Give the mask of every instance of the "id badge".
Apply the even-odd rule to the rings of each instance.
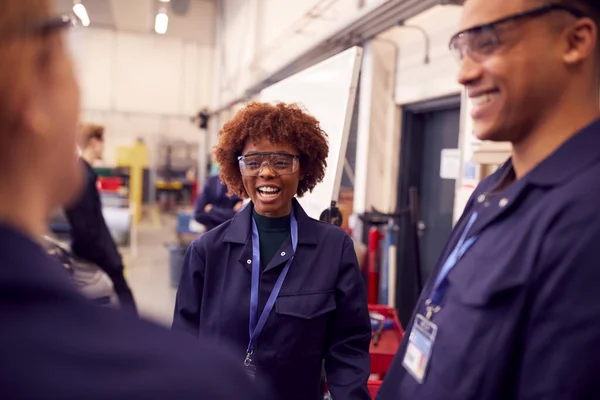
[[[437,325],[432,322],[421,315],[417,313],[409,338],[402,364],[405,368],[419,383],[423,383],[425,378],[437,332]]]

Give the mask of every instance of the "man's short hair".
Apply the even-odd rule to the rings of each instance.
[[[84,124],[81,128],[81,133],[80,146],[84,148],[87,147],[92,140],[104,141],[104,132],[105,128],[103,126],[94,124]]]
[[[557,3],[562,4],[576,8],[582,11],[588,16],[593,19],[598,27],[600,27],[600,0],[546,0],[546,2],[551,3]]]

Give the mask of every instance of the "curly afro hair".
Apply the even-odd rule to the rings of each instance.
[[[329,148],[327,134],[321,129],[319,121],[304,110],[298,104],[252,102],[237,113],[234,118],[225,124],[219,133],[219,139],[214,151],[215,158],[220,165],[220,178],[227,185],[230,195],[234,194],[242,198],[249,197],[243,185],[238,159],[247,140],[252,140],[254,144],[264,139],[276,144],[283,143],[293,145],[300,153],[300,161],[303,177],[298,186],[297,195],[301,196],[307,192],[311,192],[317,184],[323,180],[325,173]]]

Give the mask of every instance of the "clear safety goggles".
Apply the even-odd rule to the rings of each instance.
[[[480,62],[490,55],[495,52],[502,43],[501,38],[501,34],[508,29],[515,26],[519,23],[524,21],[543,16],[554,11],[559,11],[566,12],[577,18],[582,18],[586,16],[584,12],[576,8],[567,5],[555,3],[551,3],[543,6],[508,16],[498,20],[485,24],[476,26],[458,33],[452,37],[449,44],[449,48],[459,62],[467,55],[475,61]]]
[[[26,36],[35,36],[37,35],[46,36],[52,33],[71,27],[77,27],[82,25],[81,19],[73,13],[69,13],[37,21],[28,22],[19,27],[13,28],[0,33],[0,38],[3,39]]]
[[[243,176],[258,176],[266,165],[271,171],[276,175],[289,175],[298,171],[299,165],[299,156],[286,153],[272,152],[265,152],[261,153],[253,153],[238,157],[240,171]]]

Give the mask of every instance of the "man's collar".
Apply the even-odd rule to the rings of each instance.
[[[588,125],[573,136],[554,152],[531,171],[523,178],[529,183],[541,186],[554,186],[566,182],[588,167],[592,164],[600,159],[600,118]]]

